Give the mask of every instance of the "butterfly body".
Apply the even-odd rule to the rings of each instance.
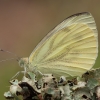
[[[62,76],[62,75],[67,77],[72,76],[79,76],[81,75],[92,68],[94,64],[98,54],[98,38],[96,26],[94,19],[90,13],[86,12],[82,13],[79,13],[71,16],[66,19],[58,25],[44,37],[44,39],[38,44],[29,57],[30,58],[23,58],[19,61],[19,65],[25,67],[26,72],[29,71],[35,72],[39,71],[45,74],[51,73],[57,76]]]
[[[20,58],[18,62],[20,67],[24,68],[23,74],[24,72],[24,74],[28,72],[29,71],[30,71],[36,74],[40,71],[37,70],[37,66],[33,65],[30,63],[29,64],[29,60],[27,56],[26,58]]]

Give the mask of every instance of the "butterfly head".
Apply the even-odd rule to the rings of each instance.
[[[24,58],[20,58],[18,62],[20,67],[23,67],[28,65],[28,57]]]

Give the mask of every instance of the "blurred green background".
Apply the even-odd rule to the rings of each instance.
[[[58,24],[62,21],[67,17],[73,14],[81,12],[91,12],[94,17],[97,25],[98,33],[100,30],[100,0],[0,0],[0,48],[13,52],[19,56],[20,57],[29,57],[30,53],[32,52],[34,48],[45,35]],[[4,100],[6,99],[2,96],[4,92],[9,90],[9,79],[16,73],[21,70],[23,70],[24,69],[20,68],[16,60],[9,60],[11,61],[1,62],[0,65],[0,100]],[[14,57],[15,56],[2,52],[0,52],[0,60],[6,59]],[[100,57],[99,55],[98,58],[94,67],[100,67],[99,61]]]

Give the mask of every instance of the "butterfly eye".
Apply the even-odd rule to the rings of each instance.
[[[20,60],[22,61],[19,61],[19,66],[24,67],[24,61]]]

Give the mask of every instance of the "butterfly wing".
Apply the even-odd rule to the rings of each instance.
[[[80,13],[71,16],[66,19],[56,27],[50,32],[48,34],[36,47],[31,54],[29,58],[29,62],[32,66],[33,67],[35,66],[39,70],[44,73],[53,73],[53,74],[58,76],[62,75],[69,76],[77,76],[81,75],[88,70],[91,69],[94,64],[97,57],[98,51],[98,47],[97,32],[95,22],[91,14],[89,13]]]

